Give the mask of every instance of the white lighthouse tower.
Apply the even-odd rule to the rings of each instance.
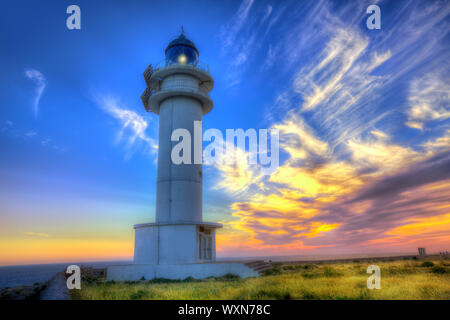
[[[169,44],[165,51],[166,58],[164,62],[164,66],[154,69],[150,66],[143,74],[148,86],[142,97],[145,109],[159,115],[159,139],[156,208],[156,223],[135,225],[136,233],[134,262],[139,264],[144,263],[192,263],[215,260],[215,229],[222,226],[217,223],[207,223],[202,221],[202,164],[196,164],[181,164],[174,164],[171,159],[172,148],[177,142],[171,142],[172,133],[177,129],[186,129],[194,138],[194,121],[201,121],[203,116],[212,109],[213,103],[208,94],[213,89],[214,81],[207,69],[200,66],[198,60],[199,54],[194,44],[182,34]],[[195,153],[193,140],[191,154],[193,159]]]
[[[215,263],[216,255],[215,230],[222,227],[220,223],[204,222],[202,215],[202,167],[201,163],[202,149],[196,150],[191,140],[191,164],[174,164],[171,158],[173,146],[178,143],[171,140],[172,134],[177,128],[189,131],[191,137],[202,134],[195,122],[201,121],[203,116],[212,110],[213,103],[208,93],[213,89],[214,81],[207,66],[199,63],[199,53],[195,45],[182,32],[179,37],[170,42],[165,51],[165,62],[154,67],[150,66],[145,70],[144,75],[147,87],[141,97],[146,110],[159,115],[159,139],[156,208],[155,222],[135,225],[134,265],[108,267],[107,278],[111,280],[133,280],[158,278],[183,279],[188,277],[201,278],[212,276],[219,276],[230,273],[245,277],[259,275],[255,271],[242,263]],[[195,158],[201,160],[199,165]]]

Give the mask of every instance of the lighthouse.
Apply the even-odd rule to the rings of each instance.
[[[162,66],[150,67],[143,73],[147,86],[142,98],[146,110],[159,115],[159,137],[155,223],[135,225],[135,247],[134,262],[139,264],[144,263],[191,263],[215,260],[215,228],[221,228],[221,224],[203,222],[202,215],[202,164],[195,164],[193,160],[188,164],[174,164],[171,158],[173,146],[177,143],[171,140],[173,132],[177,129],[185,129],[194,137],[194,125],[196,121],[201,122],[203,116],[210,112],[213,106],[213,102],[209,96],[209,92],[213,89],[214,81],[208,70],[208,66],[199,64],[199,52],[194,44],[182,32],[177,38],[171,41],[165,50],[165,59]],[[198,150],[194,150],[194,142],[192,146],[191,154],[193,159]]]
[[[202,146],[194,143],[190,143],[192,160],[187,163],[175,163],[172,159],[172,149],[178,142],[173,140],[173,131],[180,129],[188,131],[191,137],[201,135],[201,119],[213,109],[213,102],[209,95],[214,86],[214,78],[210,75],[208,66],[199,62],[199,52],[194,43],[186,37],[183,30],[180,35],[169,43],[164,52],[165,60],[157,65],[150,65],[144,72],[146,87],[141,97],[146,111],[159,115],[159,135],[156,190],[156,208],[155,221],[150,223],[142,223],[134,225],[135,233],[134,260],[132,265],[108,267],[107,276],[108,280],[133,280],[158,278],[181,279],[189,277],[202,278],[227,274],[234,274],[244,277],[259,275],[255,271],[243,263],[235,262],[216,262],[216,230],[223,226],[219,223],[203,221],[202,202]]]

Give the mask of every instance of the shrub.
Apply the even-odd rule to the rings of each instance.
[[[304,278],[308,279],[320,277],[320,275],[316,273],[301,273],[301,276]]]
[[[285,265],[287,266],[283,266],[283,270],[295,270],[295,267],[291,265]]]
[[[155,278],[148,282],[155,284],[160,284],[165,283],[163,284],[170,283],[176,283],[185,282],[190,282],[191,280],[190,277],[187,278],[183,280],[174,279],[160,278]]]
[[[426,261],[422,263],[421,266],[424,267],[433,267],[434,265],[434,263],[430,261]]]
[[[223,275],[225,276],[220,277],[221,280],[229,280],[227,281],[239,280],[241,276],[229,273],[227,274]]]
[[[277,268],[272,268],[274,269],[270,269],[264,272],[265,277],[266,276],[273,275],[277,275],[281,274],[281,271]]]
[[[447,273],[447,271],[444,267],[440,266],[435,266],[432,268],[432,272],[438,274],[443,274]]]
[[[130,295],[130,299],[132,300],[136,300],[141,299],[146,295],[146,292],[142,290],[138,290],[138,291]]]
[[[194,282],[197,280],[191,276],[190,276],[186,278],[182,281],[187,282]]]
[[[256,299],[269,299],[284,300],[288,300],[292,299],[290,292],[282,290],[272,289],[267,289],[269,290],[260,289],[262,290],[258,290],[255,294]]]
[[[342,274],[338,272],[334,269],[330,267],[325,267],[323,273],[323,275],[327,277],[332,277],[339,276]]]
[[[308,300],[319,299],[320,297],[314,293],[310,292],[306,292],[302,294],[304,295],[303,296],[302,298],[306,300]]]

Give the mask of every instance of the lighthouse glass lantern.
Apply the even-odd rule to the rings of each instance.
[[[193,42],[185,37],[184,34],[180,34],[180,36],[170,42],[165,52],[166,60],[166,65],[176,64],[188,64],[196,66],[198,65],[198,60],[199,54]]]

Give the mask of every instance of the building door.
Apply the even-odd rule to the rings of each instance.
[[[199,260],[204,260],[211,261],[212,259],[212,239],[211,232],[210,230],[206,228],[200,227],[198,235],[198,243],[199,245],[198,250],[198,254]]]

